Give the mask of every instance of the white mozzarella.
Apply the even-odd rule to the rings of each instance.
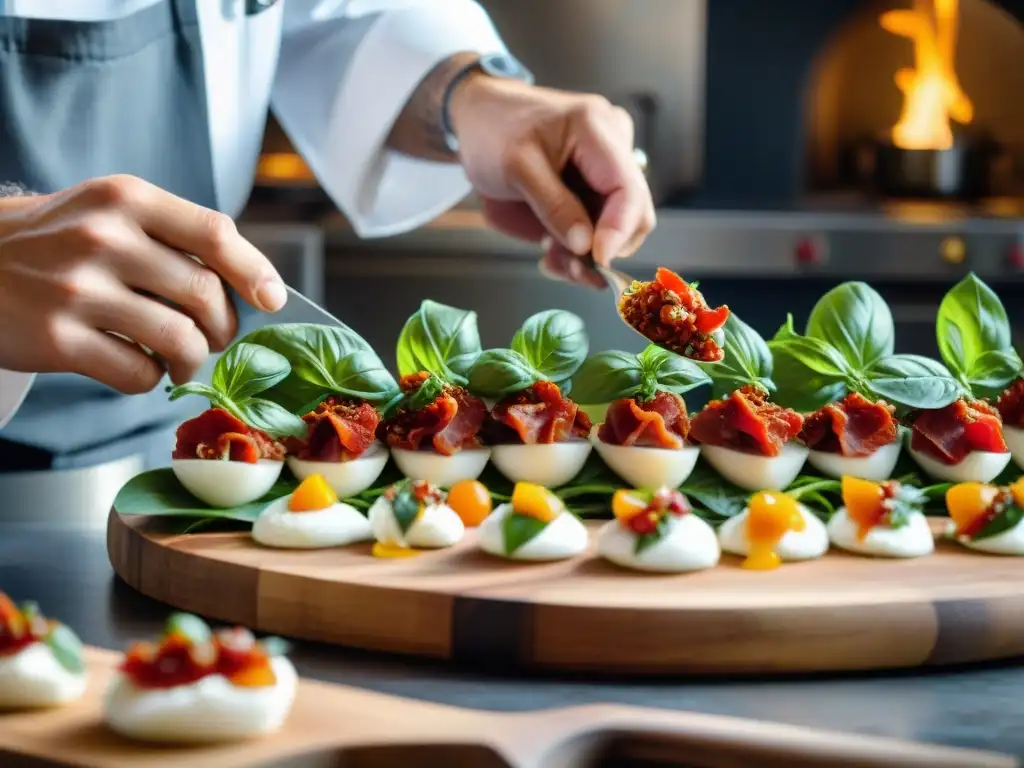
[[[1010,427],[1003,425],[1003,431],[1004,439],[1008,447],[1014,462],[1016,463],[1018,467],[1024,469],[1024,429],[1016,427]]]
[[[592,449],[591,443],[583,440],[573,440],[557,443],[525,445],[514,444],[494,446],[491,450],[491,461],[506,478],[514,482],[529,482],[549,488],[557,488],[570,482],[582,469]]]
[[[930,476],[937,480],[956,483],[965,482],[973,482],[989,483],[1001,474],[1011,461],[1011,454],[980,451],[971,451],[957,464],[947,464],[909,446],[908,451],[917,464]]]
[[[848,476],[879,482],[890,479],[898,461],[902,446],[900,440],[892,442],[879,448],[869,455],[861,457],[848,457],[838,453],[810,450],[808,454],[808,463],[825,475],[836,478]]]
[[[57,706],[80,698],[86,689],[87,674],[71,672],[61,665],[49,647],[45,643],[35,642],[16,653],[8,656],[0,656],[0,710],[40,708]]]
[[[701,445],[701,454],[722,477],[741,488],[751,491],[772,490],[776,491],[783,490],[794,481],[802,469],[808,454],[808,449],[802,444],[791,441],[784,444],[778,456],[770,457],[717,446]]]
[[[381,442],[375,441],[360,457],[345,461],[321,461],[301,460],[292,456],[287,458],[288,467],[300,482],[313,474],[320,474],[339,498],[344,499],[354,496],[372,487],[387,463],[389,455],[387,450]]]
[[[445,456],[431,450],[414,451],[392,447],[391,454],[398,468],[404,476],[413,480],[424,481],[443,488],[448,488],[462,480],[474,480],[478,478],[486,466],[491,454],[490,449],[474,449],[462,450],[451,456]]]
[[[432,549],[452,546],[463,538],[465,531],[463,520],[445,503],[427,506],[403,535],[390,502],[383,495],[374,502],[369,511],[368,516],[373,535],[377,542],[385,546]]]
[[[883,557],[910,558],[928,555],[934,551],[934,539],[926,517],[921,511],[911,513],[906,524],[896,529],[884,524],[873,526],[861,540],[859,536],[859,525],[849,515],[845,507],[836,511],[827,525],[828,534],[832,544],[844,550],[859,554]]]
[[[276,682],[272,686],[253,687],[235,686],[221,674],[209,675],[193,683],[164,689],[146,689],[137,687],[127,676],[117,675],[106,697],[105,718],[110,728],[119,734],[135,740],[166,743],[202,743],[242,739],[275,731],[282,725],[290,710],[296,693],[297,675],[292,663],[282,656],[270,659]]]
[[[677,488],[691,475],[700,453],[700,447],[688,445],[678,449],[611,445],[600,440],[597,433],[599,427],[595,426],[590,435],[591,441],[601,458],[615,474],[635,488],[654,489],[664,487]]]
[[[637,554],[636,549],[637,536],[615,519],[604,525],[598,535],[598,551],[601,556],[618,565],[635,570],[658,572],[685,572],[711,568],[719,562],[720,548],[714,529],[695,514],[687,514],[681,517],[670,517],[664,534],[660,540]]]
[[[372,536],[371,526],[366,516],[350,505],[338,502],[323,510],[294,512],[289,509],[291,495],[272,502],[257,518],[252,529],[252,539],[265,546],[280,548],[309,549],[345,546],[352,543],[370,540]]]
[[[490,554],[501,557],[529,561],[550,561],[571,558],[584,552],[588,545],[588,534],[586,528],[581,521],[568,511],[561,512],[534,537],[509,556],[506,552],[504,529],[504,521],[513,511],[512,505],[507,503],[498,506],[479,526],[478,543],[481,549]]]
[[[232,508],[258,500],[270,491],[279,478],[284,466],[284,461],[262,459],[254,463],[218,460],[188,459],[172,459],[172,469],[179,482],[196,498],[212,507],[223,508]]]
[[[798,506],[805,523],[803,531],[788,530],[775,545],[775,552],[784,561],[799,561],[819,558],[827,552],[829,545],[829,538],[825,524],[802,505]],[[749,509],[725,521],[718,530],[718,538],[722,550],[736,555],[747,556],[750,552],[750,543],[746,533],[746,522],[749,516]]]

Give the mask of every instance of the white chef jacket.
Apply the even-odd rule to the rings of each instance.
[[[323,186],[361,237],[383,237],[415,229],[452,207],[471,190],[461,166],[412,158],[385,147],[385,141],[397,116],[426,74],[449,56],[466,51],[487,54],[507,51],[485,11],[473,0],[281,0],[267,10],[247,17],[244,0],[196,0],[204,63],[214,179],[219,208],[236,217],[241,211],[252,187],[269,107]],[[122,18],[154,4],[158,0],[0,0],[0,15],[75,21],[97,21]],[[31,386],[35,374],[0,370],[0,429],[13,417]]]

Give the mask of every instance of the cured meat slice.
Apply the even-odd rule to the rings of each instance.
[[[695,442],[767,456],[779,456],[784,444],[799,434],[803,424],[803,418],[799,413],[772,403],[764,391],[752,385],[747,385],[721,400],[712,400],[691,420],[690,439]]]
[[[432,401],[420,408],[413,408],[407,403],[399,407],[393,416],[381,424],[379,430],[385,442],[393,447],[411,450],[430,448],[443,455],[452,455],[463,449],[478,447],[480,443],[479,433],[487,414],[487,409],[483,402],[461,387],[446,384]],[[403,377],[399,385],[409,400],[430,377],[427,372]]]
[[[723,358],[724,352],[710,335],[724,325],[730,314],[728,307],[724,305],[714,309],[707,304],[702,294],[672,271],[662,267],[657,270],[654,282],[635,281],[619,300],[619,309],[626,322],[652,342],[683,356],[703,362],[716,362]]]
[[[309,425],[306,439],[289,446],[289,452],[304,460],[340,462],[355,459],[362,455],[375,440],[375,434],[380,422],[380,415],[372,405],[358,400],[338,398],[331,396],[302,418]]]
[[[616,400],[609,406],[604,422],[599,429],[598,436],[603,442],[616,445],[673,449],[682,448],[691,427],[685,403],[679,395],[660,390],[651,400],[643,402],[630,398]]]
[[[996,407],[1005,426],[1020,428],[1024,428],[1024,379],[1018,379],[1011,384],[997,400]]]
[[[962,398],[943,408],[920,411],[911,418],[911,445],[913,449],[923,452],[947,464],[958,464],[969,452],[978,451],[1005,453],[1007,448],[1002,431],[1002,421],[998,411],[986,402],[978,400],[970,402]]]
[[[505,398],[496,404],[492,411],[492,418],[507,429],[495,431],[495,442],[531,444],[563,442],[570,439],[588,437],[592,425],[590,419],[572,400],[563,396],[558,386],[551,381],[539,381],[522,391]]]
[[[210,408],[198,416],[181,424],[176,432],[176,445],[172,455],[172,459],[228,460],[254,464],[261,459],[283,460],[285,453],[284,446],[262,431],[252,428],[225,410],[218,408]]]
[[[883,401],[873,402],[858,393],[851,393],[840,402],[828,404],[805,419],[800,438],[813,450],[835,453],[850,457],[861,457],[870,455],[883,446],[893,443],[898,439],[898,427],[894,416],[895,408]]]

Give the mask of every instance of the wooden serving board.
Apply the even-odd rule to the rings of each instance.
[[[818,561],[786,564],[771,573],[739,568],[740,558],[724,555],[718,567],[694,574],[659,576],[619,569],[590,553],[572,560],[545,564],[518,563],[489,556],[476,548],[474,530],[457,547],[397,560],[374,559],[369,544],[319,551],[287,551],[259,547],[247,533],[161,533],[161,519],[114,513],[109,518],[107,544],[112,567],[131,587],[157,600],[206,617],[295,638],[493,666],[631,674],[735,674],[904,668],[1005,658],[1024,654],[1024,558],[983,555],[940,540],[935,555],[913,560],[882,560],[831,552]]]
[[[497,714],[448,707],[302,679],[294,706],[281,732],[241,743],[194,747],[147,746],[129,741],[107,730],[102,721],[102,699],[119,657],[110,651],[87,649],[91,680],[83,700],[62,709],[0,715],[0,766],[79,766],[86,768],[155,768],[186,765],[190,768],[227,768],[249,766],[416,768],[538,768],[645,765],[706,766],[864,766],[1008,768],[1020,764],[1009,756],[769,724],[725,717],[624,707],[594,706],[520,714]]]

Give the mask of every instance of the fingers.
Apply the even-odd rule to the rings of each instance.
[[[188,382],[207,359],[210,349],[206,338],[193,319],[183,313],[152,299],[122,289],[110,291],[102,303],[82,308],[83,319],[95,328],[121,335],[149,349],[162,360],[173,383],[180,384]]]
[[[534,214],[548,232],[568,250],[580,256],[589,253],[592,247],[593,229],[589,216],[579,199],[566,187],[539,143],[529,142],[520,145],[508,161],[508,175],[510,183],[516,188]]]
[[[156,388],[165,373],[160,364],[136,344],[121,338],[81,326],[70,324],[63,332],[67,337],[63,342],[75,348],[74,372],[99,381],[122,393],[131,395],[144,393]]]
[[[604,290],[607,286],[603,278],[585,263],[582,259],[548,237],[543,244],[543,255],[539,264],[539,268],[542,274],[550,279],[568,282],[598,290]]]
[[[482,211],[485,219],[489,226],[502,233],[514,238],[531,242],[540,242],[547,234],[543,225],[528,205],[522,202],[494,200],[489,198],[485,198],[481,201]]]
[[[225,279],[246,302],[263,311],[276,311],[284,305],[287,297],[284,285],[275,268],[263,254],[238,233],[236,226],[230,217],[175,196],[149,183],[130,176],[110,176],[82,184],[82,195],[93,203],[122,210],[130,210],[133,218],[149,236],[176,250],[195,256]]]
[[[221,351],[229,345],[237,332],[237,316],[222,282],[216,273],[197,261],[144,236],[138,246],[144,253],[136,252],[120,266],[121,276],[127,286],[168,300],[181,307],[203,329],[212,351]]]

